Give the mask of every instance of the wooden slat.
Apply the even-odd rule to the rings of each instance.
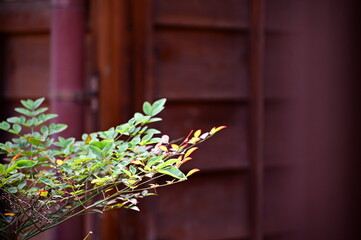
[[[4,73],[4,96],[7,98],[35,98],[49,95],[49,35],[29,35],[25,36],[21,35],[13,35],[15,36],[4,37],[1,46],[2,57],[6,57],[7,61],[5,62],[5,66],[2,66]]]
[[[251,210],[251,231],[252,240],[263,240],[263,207],[264,203],[263,192],[264,168],[263,164],[264,138],[264,106],[263,77],[264,72],[263,67],[264,61],[263,57],[264,51],[264,0],[251,0],[251,17],[250,46],[250,118],[250,150],[251,180],[252,188],[251,199],[252,203]]]
[[[155,200],[155,207],[157,214],[157,235],[154,239],[170,239],[174,240],[193,239],[243,239],[249,236],[249,231],[248,227],[249,223],[248,217],[249,211],[249,203],[247,197],[249,176],[238,172],[222,172],[224,173],[205,174],[199,173],[190,177],[189,182],[181,183],[164,189],[158,189],[159,195]]]
[[[41,32],[48,32],[50,28],[50,1],[44,0],[40,0],[38,1],[25,1],[3,2],[0,3],[0,32],[19,33],[30,32],[28,33]]]
[[[226,125],[227,129],[223,130],[219,135],[201,145],[199,150],[193,154],[194,160],[185,164],[184,168],[199,168],[205,171],[219,171],[233,169],[243,169],[248,167],[248,154],[247,131],[248,119],[246,107],[238,103],[205,103],[173,104],[170,102],[161,116],[163,120],[159,125],[159,129],[168,134],[173,139],[183,138],[187,136],[190,130],[196,130],[200,128],[207,132],[214,126],[219,126]]]
[[[188,99],[198,100],[203,99],[207,100],[218,99],[243,99],[247,97],[248,80],[247,69],[247,44],[245,35],[238,33],[226,33],[210,31],[165,30],[156,32],[156,59],[155,80],[157,85],[156,92],[156,97],[166,97],[170,99]]]
[[[300,191],[295,189],[296,185],[296,172],[294,168],[289,168],[285,169],[274,169],[274,170],[265,172],[264,183],[264,235],[273,235],[289,233],[296,230],[297,223],[297,219],[294,218],[294,214],[292,209],[298,209],[300,207],[294,206],[295,202],[295,198],[297,198],[297,191]]]
[[[280,167],[285,166],[289,167],[294,165],[293,159],[288,158],[287,155],[288,151],[286,150],[289,145],[290,129],[290,122],[291,104],[288,102],[267,102],[265,105],[265,111],[264,115],[265,119],[264,136],[264,161],[265,167]]]
[[[270,31],[285,32],[294,31],[295,24],[295,20],[299,12],[297,8],[297,4],[298,0],[273,0],[265,6],[265,28]]]
[[[133,101],[135,109],[140,109],[144,100],[152,101],[154,98],[153,60],[154,60],[152,53],[153,49],[153,23],[152,0],[139,0],[137,1],[131,1],[133,32],[131,42],[132,40],[133,61],[132,63],[134,67],[132,73],[134,77],[134,92]]]
[[[103,130],[119,124],[126,118],[129,110],[126,106],[128,102],[129,85],[127,81],[127,73],[128,61],[123,51],[126,46],[126,30],[123,24],[126,19],[123,14],[125,10],[125,3],[116,1],[105,0],[103,1],[93,1],[92,4],[94,11],[92,26],[94,29],[97,57],[97,76],[99,79],[99,128]]]
[[[127,54],[128,42],[128,31],[127,27],[128,19],[128,1],[123,1],[101,0],[103,1],[91,0],[91,19],[90,28],[94,35],[95,48],[97,60],[94,73],[94,77],[98,77],[99,87],[99,113],[98,117],[99,123],[99,129],[104,130],[117,125],[125,121],[129,117],[130,107],[129,98],[130,100],[129,74],[129,58]],[[99,238],[104,240],[117,239],[122,239],[119,227],[123,221],[120,216],[118,210],[114,210],[101,215],[99,227]]]
[[[295,59],[293,56],[294,52],[292,50],[292,35],[285,33],[284,34],[268,33],[265,38],[264,67],[264,73],[265,81],[264,79],[265,97],[268,99],[289,99],[291,96],[289,90],[292,86],[293,80],[295,77],[291,75],[294,70],[295,66]]]
[[[249,25],[248,1],[244,0],[182,0],[183,1],[175,0],[154,0],[155,23],[159,26],[174,26],[204,28],[236,29],[246,29]]]

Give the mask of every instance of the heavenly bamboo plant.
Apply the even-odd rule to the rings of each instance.
[[[14,109],[21,115],[12,117],[0,123],[0,129],[12,134],[14,138],[4,143],[0,143],[0,152],[3,156],[0,170],[0,238],[10,240],[29,239],[74,217],[87,214],[98,213],[123,207],[135,210],[139,210],[137,206],[138,200],[147,196],[154,195],[156,188],[180,182],[199,170],[193,169],[186,173],[180,170],[181,165],[190,160],[190,155],[197,149],[196,145],[210,138],[225,126],[211,128],[209,132],[193,131],[184,139],[174,142],[169,142],[168,136],[148,125],[162,119],[155,116],[164,109],[165,99],[156,100],[153,104],[146,101],[143,105],[143,113],[136,113],[128,122],[107,130],[82,135],[82,140],[78,141],[74,138],[62,138],[59,133],[66,129],[67,125],[50,121],[58,116],[47,112],[47,108],[41,106],[45,98],[35,100],[21,100],[22,107]],[[160,176],[168,175],[167,181],[160,181]]]

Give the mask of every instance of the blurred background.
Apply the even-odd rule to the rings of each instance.
[[[45,97],[52,110],[60,115],[59,121],[71,124],[65,135],[80,136],[81,133],[107,129],[124,122],[136,111],[140,111],[143,100],[152,101],[164,97],[168,99],[166,109],[162,114],[163,123],[156,125],[173,139],[186,136],[191,129],[209,129],[214,126],[226,125],[227,129],[201,147],[184,169],[200,168],[201,172],[191,177],[189,181],[159,190],[159,196],[143,200],[140,204],[141,212],[119,210],[73,220],[36,238],[54,240],[81,240],[92,230],[91,240],[137,239],[142,240],[222,240],[357,239],[358,181],[354,158],[358,156],[359,128],[357,109],[357,62],[359,46],[356,1],[317,0],[52,0],[0,0],[0,117],[5,120],[21,99]]]

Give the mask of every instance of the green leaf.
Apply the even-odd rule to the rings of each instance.
[[[40,114],[38,117],[39,120],[43,122],[44,122],[57,117],[59,115],[55,114]]]
[[[36,100],[35,101],[33,104],[33,109],[35,109],[39,107],[43,102],[45,99],[43,96],[42,98],[40,98]]]
[[[13,129],[16,133],[17,135],[21,130],[22,129],[21,126],[19,124],[14,124],[13,127]]]
[[[28,99],[29,100],[22,100],[20,101],[22,105],[26,108],[30,110],[33,110],[34,108],[34,102],[32,100]]]
[[[139,135],[136,135],[130,142],[130,143],[132,146],[133,147],[138,144],[141,140]]]
[[[34,114],[30,111],[24,108],[15,108],[15,112],[16,110],[17,112],[27,116],[30,117],[34,116],[32,115]]]
[[[159,156],[155,156],[149,159],[146,165],[148,167],[150,167],[158,162],[166,156],[161,155]]]
[[[40,130],[43,135],[48,136],[49,132],[49,130],[47,126],[42,126]]]
[[[148,116],[152,114],[152,107],[150,103],[148,102],[144,102],[143,107],[143,111],[147,116],[148,114]]]
[[[20,160],[15,163],[17,169],[28,168],[30,168],[36,165],[36,161],[28,160]]]
[[[160,164],[157,166],[155,166],[159,169],[161,169],[167,166],[168,166],[172,165],[178,161],[179,160],[175,158],[171,158],[173,159],[170,159],[166,161],[165,162]]]
[[[181,172],[178,168],[174,167],[167,167],[169,168],[162,169],[157,172],[164,174],[165,174],[170,176],[181,180],[185,180],[186,178],[186,177],[183,172]]]
[[[160,131],[156,129],[150,128],[151,129],[147,129],[145,133],[150,134],[160,134],[161,132]]]
[[[9,117],[11,118],[7,118],[7,122],[14,123],[20,123],[20,117]]]
[[[44,108],[40,108],[36,110],[33,112],[34,116],[36,116],[48,110],[48,108],[46,107],[42,107]]]
[[[51,179],[43,177],[38,180],[45,184],[50,186],[54,186],[54,183]]]
[[[27,137],[27,139],[30,144],[38,146],[41,142],[42,144],[42,141],[40,139],[32,137]]]
[[[0,165],[0,173],[2,174],[6,172],[6,168],[5,165],[1,164]]]
[[[50,124],[49,129],[49,135],[53,134],[58,133],[66,129],[67,127],[67,125],[65,124]]]
[[[151,123],[155,122],[162,121],[162,118],[156,117],[152,118],[150,118],[147,122],[147,123]]]
[[[15,187],[10,187],[6,189],[11,193],[13,193],[13,194],[18,192],[18,189]]]
[[[161,112],[164,108],[164,103],[165,105],[166,99],[164,98],[158,100],[153,103],[152,108],[151,116],[154,116]]]
[[[91,151],[97,158],[102,159],[104,158],[104,154],[102,150],[99,148],[93,145],[89,145],[89,147]]]
[[[5,131],[9,130],[9,129],[11,126],[8,122],[4,121],[0,124],[0,129],[5,130]]]
[[[19,183],[18,186],[19,189],[23,189],[27,184],[27,182],[25,181],[23,181]]]
[[[148,143],[149,141],[153,136],[153,134],[151,133],[149,133],[144,136],[143,137],[141,141],[140,145],[144,145]]]

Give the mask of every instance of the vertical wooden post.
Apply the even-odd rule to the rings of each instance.
[[[51,62],[51,81],[50,85],[51,99],[50,103],[52,111],[60,115],[57,121],[68,124],[68,129],[62,134],[66,137],[71,136],[79,137],[83,131],[84,105],[82,101],[83,97],[84,79],[83,69],[84,59],[84,0],[52,0],[51,5],[51,54],[50,58]],[[83,227],[83,222],[82,218],[76,218],[62,225],[56,229],[56,239],[78,240],[84,238]]]
[[[129,65],[128,46],[129,42],[128,31],[128,15],[129,1],[100,0],[91,0],[91,6],[92,18],[91,18],[94,35],[96,57],[96,73],[99,83],[99,115],[98,120],[100,130],[104,130],[117,125],[127,120],[129,115],[129,96],[130,92],[129,79]],[[101,221],[98,227],[99,238],[103,240],[122,239],[121,228],[125,221],[121,219],[120,210],[114,210],[105,213],[100,216]]]
[[[83,119],[83,102],[84,78],[84,0],[52,0],[51,11],[51,58],[50,56],[51,66],[50,75],[51,81],[50,86],[52,111],[56,112],[60,116],[59,120],[69,125],[65,134],[71,136],[78,136],[82,133]]]
[[[152,33],[153,32],[152,5],[153,4],[151,0],[136,0],[132,2],[132,20],[134,32],[133,33],[133,47],[134,57],[133,61],[134,67],[134,94],[135,108],[138,109],[140,108],[143,101],[146,100],[150,101],[153,100],[154,93],[153,84],[153,76],[152,71],[153,63],[152,48],[153,44]]]
[[[251,232],[253,240],[263,240],[263,183],[264,175],[263,170],[264,128],[264,108],[263,75],[264,33],[264,0],[251,0],[251,15],[250,44],[250,115],[250,155],[252,192],[251,190]]]

